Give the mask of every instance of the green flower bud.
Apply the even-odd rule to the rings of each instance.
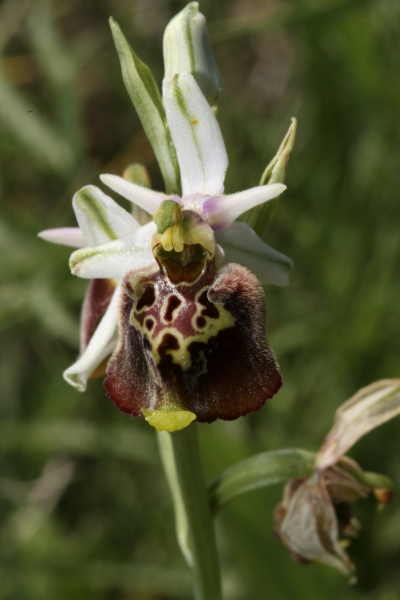
[[[206,19],[199,11],[197,2],[191,2],[171,20],[165,31],[164,38],[164,49],[165,79],[171,79],[174,75],[184,72],[188,72],[192,74],[210,105],[213,106],[217,103],[222,84],[221,77],[215,62],[207,32]]]

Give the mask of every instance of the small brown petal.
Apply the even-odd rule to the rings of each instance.
[[[369,488],[361,483],[350,474],[335,466],[322,471],[320,476],[323,480],[325,486],[333,502],[338,502],[353,503],[362,497],[366,497],[370,491]]]

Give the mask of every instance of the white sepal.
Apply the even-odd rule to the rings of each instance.
[[[111,242],[98,246],[84,248],[73,253],[70,258],[70,267],[73,274],[83,278],[93,279],[96,278],[113,278],[117,279],[121,278],[128,272],[134,269],[138,269],[155,261],[151,249],[151,239],[153,234],[156,230],[155,222],[151,222],[132,233]]]
[[[400,379],[389,379],[376,382],[360,390],[340,407],[336,412],[333,426],[318,453],[317,465],[319,469],[325,469],[334,464],[364,435],[375,428],[400,414]]]
[[[117,331],[118,309],[121,291],[121,285],[118,285],[114,293],[110,303],[95,332],[90,340],[88,345],[83,353],[74,364],[65,371],[63,375],[65,380],[79,391],[86,391],[87,381],[90,376],[103,360],[113,352],[117,342]]]
[[[40,238],[46,241],[57,244],[77,248],[81,248],[86,245],[84,237],[82,231],[78,227],[72,228],[65,227],[67,228],[59,228],[44,230],[37,234]]]
[[[168,123],[176,150],[181,174],[182,190],[183,197],[192,194],[217,195],[223,193],[223,184],[228,163],[228,159],[220,129],[213,112],[192,75],[188,73],[182,73],[171,80],[164,80],[163,87],[163,96]]]
[[[89,185],[79,190],[73,197],[73,206],[78,223],[88,246],[94,246],[106,243],[139,229],[140,225],[127,211],[120,206],[112,199],[95,186]]]
[[[153,215],[155,211],[160,205],[162,201],[172,197],[162,193],[138,185],[118,176],[110,174],[104,174],[99,176],[103,183],[122,196],[146,211],[151,215]]]
[[[293,265],[292,259],[282,254],[263,242],[247,224],[240,222],[235,222],[227,230],[216,233],[216,240],[222,247],[225,253],[225,262],[232,262],[242,264],[249,268],[255,274],[262,284],[270,284],[282,287],[289,285],[289,273]]]

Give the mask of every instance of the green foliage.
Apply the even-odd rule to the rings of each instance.
[[[143,0],[63,3],[59,0],[25,3],[5,0],[0,7],[0,43],[2,50],[0,73],[0,333],[1,418],[0,431],[0,600],[107,599],[170,600],[190,598],[190,580],[175,539],[172,509],[152,430],[144,420],[129,420],[107,400],[100,381],[92,381],[84,396],[67,386],[60,373],[75,360],[78,346],[78,319],[85,283],[69,274],[67,248],[51,246],[35,237],[38,230],[74,224],[70,198],[83,184],[99,184],[99,172],[121,173],[129,163],[145,163],[156,189],[162,189],[162,177],[123,84],[107,20],[112,13],[160,83],[162,75],[161,36],[167,21],[185,4],[164,0],[150,6]],[[266,289],[270,343],[278,358],[284,379],[283,390],[258,413],[235,422],[201,426],[201,445],[207,479],[256,453],[292,446],[316,451],[330,427],[335,409],[359,388],[378,379],[399,376],[400,270],[400,151],[400,55],[398,51],[400,12],[397,0],[303,2],[288,0],[270,8],[261,0],[249,5],[239,0],[206,1],[200,6],[210,25],[214,51],[224,84],[218,115],[230,159],[226,187],[229,193],[256,185],[284,135],[292,115],[299,123],[296,145],[284,180],[288,185],[266,234],[266,241],[295,260],[291,287]],[[294,564],[271,533],[273,508],[281,500],[281,484],[238,497],[216,517],[226,599],[355,600],[395,600],[399,598],[400,508],[398,497],[379,515],[370,501],[359,502],[354,511],[364,527],[349,551],[358,568],[359,583],[350,589],[340,574],[318,565],[303,567]],[[400,487],[398,420],[370,433],[350,454],[367,470],[385,473]]]
[[[256,454],[245,460],[238,462],[215,477],[208,485],[209,500],[212,508],[216,512],[222,508],[225,504],[241,494],[263,487],[285,482],[300,477],[306,477],[313,474],[316,464],[316,457],[314,453],[296,449],[284,449]]]

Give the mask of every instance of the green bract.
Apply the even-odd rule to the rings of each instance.
[[[119,26],[114,19],[110,18],[110,24],[121,65],[124,82],[131,99],[140,118],[147,136],[152,145],[164,179],[167,193],[180,193],[180,182],[179,169],[176,154],[166,121],[166,117],[160,93],[151,71],[136,55],[125,38]]]

